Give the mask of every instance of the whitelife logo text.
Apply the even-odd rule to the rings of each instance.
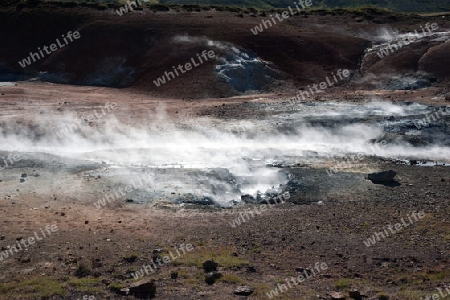
[[[43,51],[48,55],[60,49],[69,44],[70,43],[66,40],[69,39],[71,43],[72,42],[77,39],[81,37],[80,33],[77,31],[73,32],[69,31],[66,36],[62,35],[65,44],[62,44],[59,39],[58,37],[56,40],[56,44],[54,43],[49,46],[50,47],[44,46],[42,50],[39,46],[38,49],[38,53],[36,53],[30,52],[29,56],[21,61],[18,62],[21,67],[24,68],[27,66],[31,65],[32,62],[36,62],[36,61],[45,57],[45,55]]]
[[[192,69],[192,66],[197,67],[204,63],[205,62],[208,61],[208,56],[211,60],[212,59],[216,56],[213,50],[209,50],[208,53],[205,49],[200,56],[197,52],[197,56],[199,63],[196,63],[196,61],[193,57],[191,58],[192,64],[189,62],[185,63],[184,66],[185,69],[183,69],[183,65],[179,64],[178,67],[173,66],[173,70],[175,74],[171,71],[165,71],[164,75],[153,81],[156,86],[158,87],[166,83],[166,79],[167,77],[167,82],[176,77],[180,76],[180,75],[177,70],[177,69],[183,74]],[[202,59],[203,56],[204,61]]]
[[[41,227],[40,231],[41,235],[40,236],[38,232],[34,232],[34,237],[32,236],[25,240],[26,239],[17,240],[15,245],[7,246],[7,250],[0,252],[0,261],[2,261],[7,258],[11,255],[12,257],[13,253],[13,249],[17,254],[20,250],[21,251],[28,248],[32,245],[39,241],[43,240],[44,238],[48,237],[53,233],[59,230],[56,224],[52,224],[54,225],[46,225],[45,228],[46,233]],[[23,244],[24,249],[22,247]]]

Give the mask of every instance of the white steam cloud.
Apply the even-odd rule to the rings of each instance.
[[[119,122],[113,115],[105,116],[101,123],[94,126],[82,125],[61,137],[57,135],[65,126],[76,123],[77,119],[75,115],[43,117],[18,123],[12,120],[1,123],[0,151],[36,152],[41,151],[64,157],[85,161],[104,162],[111,168],[116,168],[116,174],[130,172],[128,168],[146,169],[157,174],[152,189],[160,195],[168,192],[200,194],[226,206],[232,200],[239,201],[242,194],[255,194],[258,190],[264,193],[268,189],[277,188],[288,181],[287,176],[269,165],[282,162],[286,165],[328,160],[331,156],[355,153],[402,159],[409,158],[447,161],[450,154],[450,147],[445,142],[416,147],[402,140],[391,141],[384,147],[374,147],[370,141],[382,137],[386,128],[403,128],[428,111],[428,107],[418,104],[404,105],[382,102],[372,102],[361,105],[339,103],[295,104],[295,112],[291,106],[275,106],[279,113],[265,119],[230,122],[226,120],[210,118],[199,118],[194,121],[170,119],[162,108],[148,117],[149,122],[138,127]],[[414,127],[408,126],[403,135],[418,134]]]

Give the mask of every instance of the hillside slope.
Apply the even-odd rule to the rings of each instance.
[[[411,0],[360,0],[318,0],[312,1],[314,7],[343,8],[368,5],[374,5],[379,7],[391,9],[395,11],[406,12],[427,12],[450,11],[450,3],[446,0],[433,0],[429,1]],[[285,8],[289,6],[294,7],[294,1],[286,0],[216,0],[161,0],[160,3],[175,4],[197,4],[220,5],[230,5],[242,7],[250,7],[248,6],[266,8]]]

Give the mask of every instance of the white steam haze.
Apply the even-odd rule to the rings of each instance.
[[[148,115],[147,123],[143,120],[140,126],[133,126],[118,121],[112,113],[105,115],[98,126],[84,125],[61,138],[57,137],[57,132],[80,119],[72,113],[53,117],[43,116],[18,123],[12,120],[1,123],[0,151],[43,152],[62,157],[84,161],[103,162],[118,174],[130,173],[134,169],[146,169],[156,174],[152,188],[159,196],[174,191],[178,193],[191,193],[209,197],[224,206],[232,200],[240,201],[240,194],[262,192],[288,182],[287,175],[271,165],[281,162],[285,165],[326,161],[331,157],[353,153],[360,153],[396,159],[419,159],[437,161],[448,161],[450,150],[448,139],[416,148],[402,140],[396,140],[383,147],[376,146],[369,140],[380,139],[389,127],[393,132],[404,130],[401,136],[419,136],[428,133],[413,126],[413,120],[424,117],[431,109],[421,104],[402,105],[386,102],[371,102],[363,104],[329,103],[315,104],[273,104],[278,113],[264,119],[239,121],[200,117],[196,119],[170,119],[162,107]],[[250,105],[264,105],[260,103],[250,103]]]
[[[216,64],[215,68],[218,76],[224,81],[240,92],[245,92],[251,90],[260,90],[272,81],[278,79],[278,71],[275,65],[270,62],[264,60],[247,50],[241,48],[231,43],[212,40],[206,37],[201,37],[185,35],[176,35],[172,41],[176,44],[182,44],[200,46],[206,49],[213,49],[216,55]]]
[[[366,49],[366,53],[370,53],[396,44],[401,43],[401,46],[405,46],[414,43],[418,43],[424,40],[429,40],[435,42],[445,42],[450,40],[450,31],[443,31],[439,28],[435,31],[429,32],[426,28],[424,33],[420,27],[414,28],[410,31],[402,33],[399,32],[398,29],[387,26],[380,28],[375,32],[361,32],[357,35],[360,37],[372,41],[372,46]],[[425,24],[421,25],[424,26]]]

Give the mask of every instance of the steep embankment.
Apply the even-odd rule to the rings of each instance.
[[[22,10],[14,13],[2,12],[0,18],[0,40],[3,46],[0,50],[0,80],[7,81],[21,80],[35,77],[47,81],[71,84],[135,88],[158,96],[188,98],[225,97],[249,91],[275,91],[288,86],[300,86],[320,81],[338,69],[359,70],[364,51],[370,44],[370,34],[385,26],[378,23],[394,22],[422,22],[405,16],[402,21],[395,21],[390,15],[381,15],[365,20],[350,13],[339,15],[315,15],[297,14],[264,30],[256,35],[251,30],[269,18],[257,13],[240,14],[233,12],[217,12],[213,11],[189,12],[182,9],[172,9],[168,12],[154,12],[146,8],[120,16],[112,9],[100,11],[83,8],[64,9],[50,5],[43,7]],[[70,31],[80,31],[80,38],[41,58],[24,68],[17,63],[44,46],[49,46]],[[192,62],[193,58],[196,63],[192,70],[176,74],[172,67]],[[429,54],[430,59],[421,61],[421,65],[428,65],[436,60],[435,56],[446,55],[444,50],[437,48]],[[196,57],[204,51],[214,51],[215,57],[207,60]],[[164,75],[166,71],[175,73],[165,77],[165,85],[160,81],[158,86],[153,82]],[[417,64],[420,57],[406,64]],[[178,77],[169,82],[168,77]],[[287,81],[294,85],[286,85]]]
[[[368,4],[390,9],[397,11],[410,12],[426,12],[449,11],[450,7],[448,1],[444,0],[423,1],[417,0],[373,0],[369,1],[365,0],[322,0],[320,1],[311,1],[316,5],[320,5],[321,7],[340,8],[363,6]],[[177,4],[192,4],[190,3],[213,5],[229,5],[245,7],[284,8],[290,5],[293,5],[293,1],[289,0],[229,0],[225,1],[221,0],[196,0],[195,2],[191,0],[160,0],[160,3]]]

